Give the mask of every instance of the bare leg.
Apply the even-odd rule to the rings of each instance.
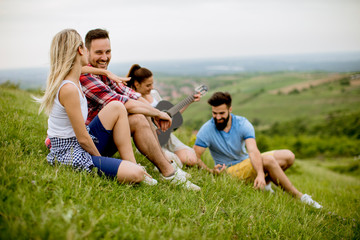
[[[150,128],[151,128],[151,130],[153,133],[159,148],[162,150],[162,148],[159,142],[158,136],[156,130],[156,128],[153,123],[150,117],[146,117],[147,121],[148,120]],[[161,151],[164,157],[171,163],[172,163],[172,160],[168,158],[164,152],[165,151]]]
[[[178,156],[182,163],[189,166],[193,166],[197,165],[197,158],[195,152],[192,151],[188,149],[183,149],[173,152]]]
[[[295,160],[295,156],[290,150],[284,149],[286,150],[275,150],[274,153],[274,157],[279,164],[280,166],[283,170],[284,171],[293,165],[293,164]],[[271,180],[270,176],[266,177],[266,184],[268,184]]]
[[[274,151],[274,157],[279,164],[281,168],[285,171],[287,169],[292,166],[295,160],[295,155],[289,150],[286,149],[282,150],[278,150]]]
[[[101,122],[105,129],[109,130],[113,130],[113,136],[114,142],[117,148],[122,159],[128,160],[136,164],[136,160],[133,151],[131,143],[131,138],[129,125],[128,116],[126,109],[122,103],[117,101],[113,101],[108,104],[100,111],[98,115]]]
[[[180,169],[181,167],[182,169],[183,165],[181,161],[178,156],[174,153],[169,151],[169,150],[162,148],[163,151],[165,156],[166,156],[166,158],[172,162],[175,162],[177,166],[179,166]]]
[[[265,172],[267,172],[272,181],[277,185],[279,185],[287,192],[296,197],[300,198],[303,194],[296,189],[292,184],[282,169],[277,161],[278,160],[275,160],[274,156],[268,155],[264,155],[266,156],[262,156],[264,167]]]
[[[134,163],[129,161],[123,160],[120,165],[117,172],[117,180],[121,183],[138,183],[144,180],[144,175],[145,173],[142,168]]]
[[[146,119],[144,115],[137,114],[129,115],[129,121],[131,134],[133,137],[134,142],[139,151],[145,156],[159,169],[163,176],[169,176],[173,174],[175,170],[168,160],[164,155],[159,143],[153,132],[149,123]]]
[[[156,132],[156,129],[150,117],[146,117],[146,118],[153,133],[155,138],[158,140],[158,136]]]

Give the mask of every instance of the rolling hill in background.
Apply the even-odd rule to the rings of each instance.
[[[207,100],[214,91],[229,91],[233,97],[233,113],[247,117],[259,129],[266,129],[275,124],[300,119],[308,119],[309,124],[314,124],[322,121],[335,112],[353,113],[359,109],[360,97],[360,84],[359,80],[360,62],[360,52],[350,54],[322,54],[287,56],[221,59],[213,60],[172,61],[164,62],[145,62],[139,64],[152,70],[155,76],[155,86],[163,97],[175,104],[183,98],[193,93],[193,89],[202,83],[209,87],[209,93],[198,103],[192,104],[184,113],[184,126],[197,130],[211,115]],[[31,89],[38,89],[45,86],[47,69],[37,68],[36,69],[0,70],[0,83],[8,81],[19,84],[20,88]],[[110,70],[121,76],[125,76],[132,63],[111,63]]]
[[[218,91],[226,91],[232,94],[233,100],[233,113],[247,117],[252,122],[260,129],[265,128],[276,123],[281,123],[298,119],[307,119],[309,124],[314,124],[325,120],[332,113],[341,111],[349,114],[360,110],[360,74],[346,73],[304,72],[274,72],[276,73],[246,74],[238,74],[223,76],[215,76],[207,78],[197,78],[198,84],[203,83],[208,85],[210,90],[208,94],[204,96],[202,100],[189,106],[183,114],[184,118],[184,125],[194,128],[198,128],[203,122],[211,117],[211,111],[207,101],[213,92]],[[175,104],[177,100],[171,100]]]
[[[338,72],[352,72],[360,70],[360,52],[342,53],[314,54],[293,55],[253,57],[210,59],[159,61],[149,61],[137,62],[140,65],[148,68],[154,73],[156,77],[183,76],[204,76],[208,77],[210,76],[243,73],[260,73],[258,72],[268,73],[282,71],[306,72],[313,71]],[[0,70],[0,83],[7,81],[19,84],[21,88],[25,89],[34,88],[40,88],[45,86],[46,79],[48,72],[48,68],[29,68],[25,69],[18,69]],[[125,76],[131,65],[135,62],[119,63],[112,62],[108,69],[121,76]]]

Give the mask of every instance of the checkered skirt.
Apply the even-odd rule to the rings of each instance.
[[[91,168],[94,167],[91,155],[82,148],[79,143],[75,137],[63,139],[54,137],[55,138],[50,138],[51,146],[50,152],[47,157],[47,160],[50,165],[54,165],[57,162],[62,164],[69,165],[78,170],[84,170],[91,173]]]

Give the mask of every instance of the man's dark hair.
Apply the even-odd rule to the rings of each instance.
[[[231,106],[232,99],[230,94],[227,92],[215,92],[210,98],[209,100],[208,98],[208,103],[212,106],[216,107],[222,105],[222,104],[226,104],[229,109]]]
[[[109,39],[109,34],[107,30],[103,29],[92,29],[94,30],[90,30],[86,35],[85,40],[85,44],[86,48],[90,50],[90,48],[92,40],[99,39]]]

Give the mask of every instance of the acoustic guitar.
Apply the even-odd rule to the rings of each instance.
[[[169,129],[164,132],[163,132],[159,130],[157,132],[159,141],[161,146],[165,145],[168,141],[170,137],[170,134],[174,131],[180,126],[182,125],[183,121],[182,115],[179,111],[184,107],[189,104],[193,102],[194,98],[194,94],[199,93],[200,93],[201,96],[205,95],[208,90],[208,86],[202,85],[196,88],[195,89],[195,93],[187,97],[175,105],[171,104],[169,101],[163,100],[158,103],[156,107],[158,110],[166,112],[172,119],[172,124]]]

